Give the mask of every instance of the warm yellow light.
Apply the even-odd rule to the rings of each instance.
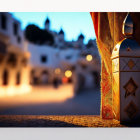
[[[60,74],[61,71],[60,68],[56,68],[55,70],[55,74]]]
[[[92,55],[87,55],[86,58],[87,61],[92,61],[93,58]]]
[[[11,96],[20,95],[29,93],[31,90],[31,86],[29,85],[25,85],[23,84],[19,86],[1,86],[0,89],[0,94],[1,92],[0,97]]]
[[[68,71],[65,71],[65,75],[68,79],[69,78],[72,76],[72,72],[70,70],[66,70]]]

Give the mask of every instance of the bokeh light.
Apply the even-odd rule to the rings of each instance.
[[[92,55],[87,55],[86,58],[87,61],[92,61],[93,58]]]
[[[66,70],[68,71],[65,71],[65,75],[68,79],[69,78],[72,76],[72,72],[70,70]]]
[[[60,74],[61,73],[61,69],[60,68],[56,68],[55,70],[55,74]]]

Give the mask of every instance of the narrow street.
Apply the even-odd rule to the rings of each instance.
[[[73,88],[71,84],[65,84],[67,85],[62,85],[57,89],[56,89],[52,86],[41,86],[33,87],[33,89],[31,93],[27,94],[9,97],[1,97],[0,100],[1,104],[0,105],[0,127],[54,127],[117,127],[121,126],[118,121],[112,120],[107,121],[100,118],[100,92],[97,90],[90,89],[86,90],[84,90],[77,95],[75,96],[73,92]]]
[[[101,116],[83,115],[62,115],[64,116],[56,115],[51,116],[45,115],[0,115],[0,127],[127,127],[127,125],[124,125],[120,124],[120,122],[116,120],[105,120],[100,117]],[[136,126],[140,126],[138,123],[137,125],[133,125],[136,127]],[[133,126],[132,124],[131,126]]]
[[[75,96],[73,92],[73,88],[71,84],[65,84],[67,85],[62,85],[57,89],[56,89],[52,86],[41,86],[33,87],[33,89],[31,93],[27,94],[9,97],[4,97],[0,98],[0,103],[1,101],[0,108],[0,115],[99,115],[100,113],[100,92],[92,89],[86,90]]]

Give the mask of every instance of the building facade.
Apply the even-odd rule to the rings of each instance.
[[[28,51],[30,52],[31,56],[30,60],[31,70],[31,83],[34,84],[51,84],[56,78],[65,83],[65,81],[70,81],[74,83],[74,91],[77,92],[81,89],[86,88],[91,88],[99,86],[100,76],[100,58],[96,44],[96,40],[90,40],[86,45],[84,42],[84,35],[82,34],[81,33],[76,41],[66,41],[65,38],[65,34],[62,28],[58,33],[54,31],[50,30],[50,21],[47,17],[47,19],[45,22],[44,30],[45,30],[53,35],[54,41],[53,45],[49,45],[48,43],[45,43],[41,45],[29,42],[28,45]],[[70,76],[66,75],[67,71],[71,72]],[[65,79],[67,78],[68,80]]]
[[[14,18],[13,17],[10,13],[1,12],[0,15],[0,68],[1,66],[0,71],[0,96],[20,94],[27,93],[29,92],[31,88],[29,85],[29,72],[30,68],[29,67],[28,62],[30,55],[28,51],[27,53],[27,42],[25,42],[23,31],[22,31],[20,26],[20,22]]]
[[[49,41],[42,44],[34,43],[28,40],[25,35],[25,31],[22,31],[20,22],[11,15],[13,14],[2,12],[0,14],[0,67],[1,65],[0,74],[0,96],[20,94],[27,93],[31,91],[31,85],[45,85],[57,83],[66,83],[71,82],[73,83],[74,91],[77,92],[85,88],[91,88],[99,86],[100,68],[100,59],[96,45],[96,40],[90,40],[86,45],[84,42],[84,35],[81,33],[76,41],[66,41],[65,37],[65,33],[62,28],[58,33],[54,31],[50,30],[50,20],[47,18],[45,22],[43,30],[47,32],[52,35],[54,41],[51,45]]]

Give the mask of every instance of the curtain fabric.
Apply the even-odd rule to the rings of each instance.
[[[123,39],[124,39],[124,35],[122,33],[122,28],[123,22],[127,14],[127,12],[92,12],[90,13],[92,18],[95,31],[97,44],[99,52],[101,56],[101,114],[102,118],[107,119],[111,119],[113,118],[112,101],[112,64],[111,57],[112,51],[114,47],[117,43]],[[135,13],[130,13],[130,15],[133,21],[134,25],[134,32],[133,37],[140,45],[140,37],[139,39],[140,33],[140,13],[133,12]]]

